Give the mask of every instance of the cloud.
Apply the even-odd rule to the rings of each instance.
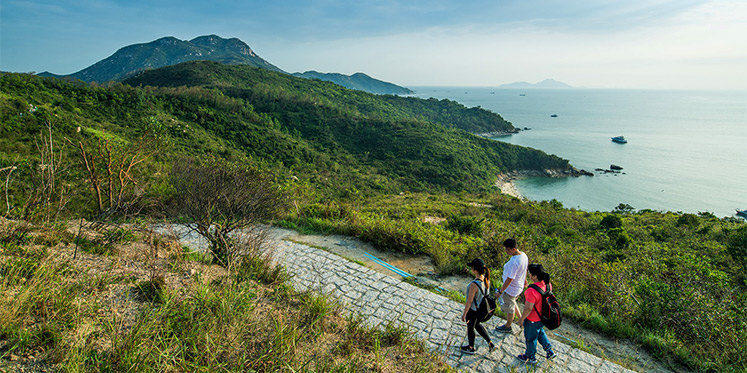
[[[558,29],[534,22],[497,24],[485,29],[477,25],[435,27],[407,33],[361,38],[342,38],[312,42],[291,43],[279,48],[270,48],[267,52],[271,59],[282,68],[292,71],[313,69],[349,73],[364,71],[376,77],[408,85],[469,85],[488,86],[519,81],[538,81],[550,77],[578,86],[636,88],[745,89],[745,37],[740,30],[744,27],[737,14],[745,14],[743,4],[731,0],[702,5],[676,14],[657,23],[649,22],[636,27],[595,32],[579,29]],[[626,13],[641,13],[629,8]]]
[[[287,71],[366,72],[378,78],[411,85],[496,85],[519,80],[537,81],[550,77],[576,85],[618,87],[686,87],[731,87],[744,89],[747,46],[744,28],[747,3],[740,0],[566,0],[562,4],[548,0],[478,0],[467,2],[451,0],[386,0],[252,1],[220,0],[210,1],[83,0],[74,2],[40,1],[3,1],[2,6],[0,69],[12,71],[49,70],[59,73],[74,72],[108,56],[125,45],[148,42],[164,36],[188,39],[207,34],[241,38],[263,57]]]

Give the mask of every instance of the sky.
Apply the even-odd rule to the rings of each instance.
[[[288,72],[318,71],[350,74],[359,72],[404,86],[494,86],[521,81],[534,83],[550,78],[578,87],[601,88],[747,90],[747,0],[409,0],[240,0],[1,0],[0,5],[0,71],[71,74],[108,57],[126,45],[145,43],[170,35],[186,41],[207,34],[239,38],[266,60]]]

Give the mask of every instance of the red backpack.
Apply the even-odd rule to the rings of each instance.
[[[544,291],[538,286],[534,284],[528,285],[535,290],[541,295],[542,299],[541,309],[537,310],[537,304],[535,304],[535,309],[537,312],[543,325],[550,330],[553,330],[559,327],[562,321],[562,317],[560,307],[551,289],[551,285],[548,285],[548,290]]]

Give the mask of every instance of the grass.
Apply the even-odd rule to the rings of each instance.
[[[551,275],[564,313],[568,319],[613,338],[625,338],[649,350],[658,360],[676,370],[684,368],[700,371],[745,370],[747,359],[734,341],[747,339],[744,307],[737,306],[745,302],[747,229],[742,221],[701,213],[697,215],[643,210],[635,212],[617,208],[614,212],[584,212],[564,208],[556,201],[526,202],[500,195],[403,193],[399,195],[364,198],[358,200],[311,203],[292,212],[283,223],[329,234],[345,234],[368,241],[379,249],[411,254],[426,254],[434,261],[438,275],[458,274],[472,258],[481,257],[492,270],[499,272],[504,260],[501,242],[507,237],[516,237],[532,262],[541,263]],[[443,220],[434,225],[434,217]]]
[[[18,244],[12,239],[0,246],[0,370],[19,371],[40,363],[50,369],[75,372],[90,371],[420,371],[450,371],[449,367],[427,352],[421,342],[412,339],[406,330],[389,325],[379,329],[365,327],[361,319],[342,315],[339,304],[317,293],[297,292],[287,283],[287,276],[283,270],[257,258],[246,258],[231,272],[204,263],[194,263],[204,275],[190,277],[189,281],[172,281],[182,276],[167,271],[167,258],[157,274],[142,270],[153,267],[146,262],[140,267],[125,267],[106,264],[118,258],[90,253],[79,253],[77,261],[71,261],[74,242],[64,242],[54,247],[36,247],[30,242]],[[119,255],[126,256],[131,246],[118,247]]]

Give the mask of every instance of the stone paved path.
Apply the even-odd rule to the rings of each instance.
[[[391,322],[396,326],[405,325],[433,351],[442,356],[447,363],[460,370],[471,372],[522,372],[527,371],[550,372],[590,372],[603,373],[633,372],[618,365],[574,348],[555,339],[550,340],[558,357],[551,361],[544,359],[540,345],[536,369],[523,364],[514,357],[524,351],[523,335],[517,327],[512,335],[492,331],[495,326],[506,321],[495,317],[485,324],[497,349],[489,353],[484,340],[478,335],[476,341],[477,354],[463,356],[457,347],[466,343],[466,326],[460,319],[463,308],[462,304],[365,267],[323,250],[300,244],[278,239],[273,246],[275,260],[284,266],[294,276],[292,282],[298,290],[316,290],[332,296],[340,301],[347,312],[361,314],[371,326],[381,327]]]

